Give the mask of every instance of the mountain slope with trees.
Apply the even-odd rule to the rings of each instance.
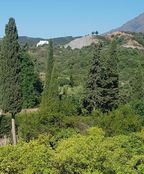
[[[0,143],[4,147],[0,147],[0,173],[5,174],[32,174],[36,173],[63,174],[89,174],[91,173],[96,174],[143,173],[144,165],[144,97],[143,75],[144,61],[144,50],[137,47],[124,47],[128,40],[135,40],[143,47],[143,33],[118,33],[108,36],[102,36],[96,35],[95,38],[100,41],[78,49],[74,49],[54,44],[51,40],[48,46],[37,47],[20,46],[18,42],[18,35],[15,20],[10,17],[6,30],[6,34],[1,44],[0,65],[0,105],[4,112],[0,117],[0,139],[5,140],[5,144]],[[25,109],[30,107],[38,107],[35,112],[20,112],[23,107]],[[13,131],[13,140],[11,137],[11,128]],[[10,124],[12,114],[12,127]],[[41,88],[43,82],[43,94]],[[14,122],[16,119],[16,127]]]

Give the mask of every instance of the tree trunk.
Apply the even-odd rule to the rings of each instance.
[[[17,144],[16,133],[15,120],[15,116],[16,115],[12,114],[12,136],[13,144],[16,145]]]

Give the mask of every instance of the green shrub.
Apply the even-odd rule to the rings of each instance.
[[[137,114],[143,117],[144,115],[144,100],[136,100],[138,101],[134,101],[130,103],[132,108],[135,112]]]
[[[52,169],[50,161],[51,161],[52,156],[53,152],[49,145],[45,146],[44,144],[41,144],[37,141],[32,141],[29,143],[20,143],[16,146],[11,146],[11,145],[1,148],[0,149],[0,173],[3,174],[18,174],[25,173],[23,174],[30,173],[28,174],[40,173],[38,174],[45,173],[54,173],[54,171]]]
[[[59,78],[58,81],[59,86],[62,87],[66,85],[69,85],[70,83],[70,82],[69,78]]]
[[[11,128],[11,118],[8,114],[8,116],[2,115],[0,117],[0,138],[4,136],[5,135],[10,136]]]
[[[130,136],[126,136],[122,135],[111,138],[104,138],[104,132],[100,129],[95,128],[91,128],[86,136],[77,135],[77,136],[67,139],[69,140],[64,140],[59,143],[54,160],[55,161],[58,173],[63,174],[63,173],[76,174],[92,174],[90,173],[97,174],[125,174],[133,174],[141,172],[143,173],[144,161],[143,163],[144,156],[144,152],[143,150],[144,146],[143,144],[144,138],[142,137],[143,133],[135,134],[131,134]],[[140,162],[138,165],[138,160]]]
[[[42,174],[135,174],[144,172],[144,131],[137,133],[132,133],[128,135],[120,135],[112,137],[106,137],[104,131],[96,127],[92,127],[86,131],[84,135],[79,134],[70,129],[65,133],[61,132],[63,136],[61,140],[61,135],[54,150],[51,147],[51,142],[52,138],[51,135],[41,135],[37,140],[33,140],[28,143],[21,142],[15,146],[11,146],[11,145],[0,148],[0,173],[3,174],[37,174],[35,173]],[[57,140],[57,137],[54,138]]]
[[[39,118],[40,117],[39,112],[35,112],[37,113],[20,113],[16,118],[16,119],[18,126],[18,131],[19,137],[23,138],[24,140],[29,141],[31,139],[37,138],[38,136],[41,132],[41,127],[40,123]]]
[[[65,116],[64,114],[60,113],[39,112],[35,113],[21,114],[17,117],[19,136],[25,140],[28,141],[31,139],[36,138],[41,134],[48,133],[54,136],[62,136],[59,133],[70,130],[76,132],[74,131],[84,133],[85,133],[86,129],[93,126],[97,126],[105,131],[107,136],[111,136],[123,134],[128,134],[132,132],[136,132],[141,130],[144,124],[143,123],[144,121],[142,117],[137,114],[136,113],[132,108],[130,105],[124,105],[113,111],[106,114],[101,113],[101,112],[96,110],[92,115],[84,116],[79,116],[75,115]]]
[[[97,115],[94,116],[95,122],[96,124],[104,130],[105,130],[107,136],[110,136],[124,134],[128,134],[132,132],[136,132],[141,130],[143,125],[143,121],[140,116],[136,114],[130,106],[131,105],[124,105],[113,111],[108,113],[108,114],[101,115],[97,117]]]

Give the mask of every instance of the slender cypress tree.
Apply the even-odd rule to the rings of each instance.
[[[0,73],[0,82],[2,93],[2,103],[1,107],[4,112],[8,112],[11,113],[12,117],[12,131],[13,143],[16,144],[16,138],[15,121],[15,117],[17,113],[21,111],[22,105],[22,94],[20,80],[20,74],[21,70],[20,61],[19,51],[18,34],[16,24],[14,19],[12,18],[10,18],[8,24],[6,25],[5,32],[5,36],[3,40],[1,51],[1,57],[0,64],[1,68]]]
[[[52,73],[54,64],[53,51],[53,43],[51,39],[49,42],[49,44],[48,57],[46,71],[46,77],[45,84],[45,88],[48,93],[49,90],[48,89],[50,88],[50,84],[52,77]]]
[[[44,110],[48,108],[46,107],[48,107],[51,94],[52,90],[51,92],[51,85],[53,70],[54,65],[53,50],[53,44],[52,40],[49,41],[48,56],[46,69],[45,84],[44,89],[42,97],[42,102],[41,106],[43,110],[44,108]]]

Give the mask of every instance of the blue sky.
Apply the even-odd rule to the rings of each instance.
[[[66,36],[70,35],[75,36],[83,35],[91,33],[93,31],[97,30],[101,33],[108,31],[112,29],[120,26],[127,21],[131,19],[144,12],[144,0],[0,0],[0,37],[4,36],[4,29],[9,17],[15,17],[19,33],[19,35],[23,35],[27,36],[48,38],[53,37]]]

